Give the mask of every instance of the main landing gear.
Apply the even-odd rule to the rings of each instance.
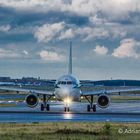
[[[87,110],[89,113],[92,109],[93,112],[96,112],[96,104],[93,103],[93,95],[91,95],[89,99],[86,95],[85,97],[89,103],[87,106]]]
[[[51,97],[50,95],[47,99],[45,94],[44,96],[43,94],[43,103],[42,103],[40,108],[41,110],[42,111],[47,110],[45,111],[50,111],[50,105],[47,103]]]

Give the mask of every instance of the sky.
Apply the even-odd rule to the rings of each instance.
[[[56,79],[63,74],[67,74],[68,68],[68,58],[69,42],[71,39],[73,46],[73,74],[77,76],[77,78],[90,80],[115,79],[140,79],[140,0],[0,0],[0,76],[9,76],[13,78],[30,77],[40,77],[43,79]]]

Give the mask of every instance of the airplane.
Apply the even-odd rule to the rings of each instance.
[[[49,102],[54,95],[56,99],[64,102],[64,110],[65,112],[69,112],[70,110],[70,105],[73,101],[78,102],[80,101],[81,97],[83,97],[88,101],[87,110],[89,113],[92,109],[93,112],[96,112],[96,108],[97,106],[103,109],[108,107],[110,103],[110,99],[109,95],[119,93],[119,96],[123,91],[123,93],[126,92],[140,91],[140,88],[136,88],[118,89],[108,90],[90,91],[82,91],[80,82],[72,73],[72,42],[70,42],[69,53],[69,57],[68,72],[69,73],[62,76],[56,80],[55,85],[54,91],[45,91],[29,89],[18,88],[6,87],[0,87],[0,90],[10,91],[14,91],[18,93],[20,92],[24,92],[29,93],[26,97],[25,99],[27,106],[31,107],[32,108],[36,107],[39,103],[39,98],[41,94],[43,98],[41,105],[40,106],[40,110],[43,111],[50,111],[50,106]],[[97,96],[97,100],[95,103],[94,100],[94,96]]]

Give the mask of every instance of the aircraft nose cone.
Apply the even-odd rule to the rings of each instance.
[[[70,89],[68,88],[63,88],[62,91],[64,95],[68,96],[70,93]]]

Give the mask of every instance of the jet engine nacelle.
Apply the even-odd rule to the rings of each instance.
[[[109,106],[110,102],[110,98],[106,95],[102,94],[104,95],[100,95],[97,100],[97,105],[101,108],[107,108]]]
[[[28,96],[27,94],[26,100],[25,98],[26,103],[29,107],[33,107],[32,108],[37,106],[39,102],[38,98],[36,94],[29,94]]]

